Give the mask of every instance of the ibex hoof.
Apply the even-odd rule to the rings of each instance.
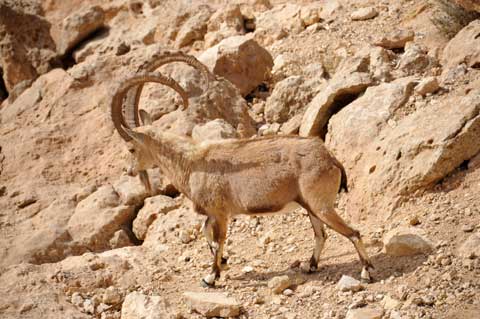
[[[200,285],[202,286],[200,287],[207,288],[214,288],[215,286],[215,282],[214,282],[211,284],[209,284],[209,283],[204,280],[206,279],[202,279]]]
[[[228,261],[228,258],[224,257],[222,257],[221,262],[222,265],[226,265]]]
[[[361,274],[361,282],[366,284],[371,283],[373,282],[372,278],[370,274],[366,268],[363,268]]]

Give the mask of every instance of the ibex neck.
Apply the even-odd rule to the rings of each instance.
[[[183,193],[188,197],[190,193],[189,180],[193,163],[194,145],[192,141],[186,138],[171,134],[164,133],[157,137],[157,150],[155,153],[158,165],[161,171],[179,191]]]

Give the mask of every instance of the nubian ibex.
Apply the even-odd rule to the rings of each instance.
[[[219,276],[224,262],[223,253],[229,219],[236,214],[258,215],[280,211],[292,202],[301,205],[308,213],[314,231],[315,247],[309,262],[309,271],[315,271],[327,237],[324,228],[324,224],[348,238],[356,248],[362,265],[361,278],[367,281],[371,279],[369,271],[372,267],[358,231],[347,225],[334,209],[335,200],[340,187],[347,188],[346,174],[342,165],[329,153],[321,139],[316,137],[276,136],[247,139],[231,139],[198,143],[189,138],[162,131],[151,124],[146,112],[140,111],[140,118],[146,126],[139,126],[138,105],[142,85],[147,82],[155,82],[171,87],[182,97],[184,107],[188,107],[188,96],[181,86],[172,79],[159,73],[148,72],[130,77],[121,83],[112,97],[111,112],[114,125],[121,137],[130,144],[130,149],[135,159],[135,169],[140,175],[147,189],[151,189],[145,171],[153,167],[158,167],[177,189],[193,202],[196,212],[206,216],[203,231],[213,256],[212,272],[202,279],[202,286],[214,286]],[[183,61],[201,70],[208,81],[215,77],[195,58],[177,53],[175,58],[159,58],[159,63],[153,63],[155,68],[164,62]],[[127,97],[130,88],[134,88],[135,98]],[[129,116],[134,119],[126,120],[124,115]]]

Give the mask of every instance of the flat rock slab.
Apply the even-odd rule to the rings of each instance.
[[[346,319],[381,319],[383,316],[383,310],[375,308],[369,307],[365,307],[367,308],[351,309],[347,312]]]
[[[158,319],[169,318],[172,314],[165,300],[159,296],[148,296],[138,292],[132,292],[126,296],[124,301],[122,305],[121,318],[124,319]]]
[[[231,317],[238,316],[240,312],[241,305],[236,299],[229,297],[225,293],[207,292],[186,292],[183,294],[186,303],[189,308],[207,317]]]

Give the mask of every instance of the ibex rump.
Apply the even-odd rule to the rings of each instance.
[[[346,188],[346,179],[343,166],[328,152],[320,138],[304,138],[296,136],[276,136],[251,139],[232,139],[198,143],[188,138],[164,132],[150,125],[130,129],[123,118],[122,103],[129,89],[147,82],[158,82],[172,87],[185,98],[185,92],[169,78],[157,73],[148,73],[131,77],[120,85],[112,100],[112,118],[116,128],[122,137],[131,144],[131,151],[136,159],[135,171],[142,172],[149,168],[158,167],[177,189],[193,202],[196,212],[207,216],[203,229],[214,258],[211,273],[202,279],[202,285],[213,286],[220,275],[224,245],[227,233],[228,220],[233,216],[239,214],[259,214],[278,211],[294,201],[306,209],[313,227],[316,244],[310,262],[310,270],[315,272],[326,238],[324,224],[351,240],[355,247],[363,265],[361,276],[363,280],[370,280],[369,270],[372,266],[361,239],[359,232],[347,225],[335,211],[334,206],[336,197],[341,185]],[[145,113],[141,113],[144,118],[144,123],[150,123]],[[130,108],[138,108],[130,104]]]

